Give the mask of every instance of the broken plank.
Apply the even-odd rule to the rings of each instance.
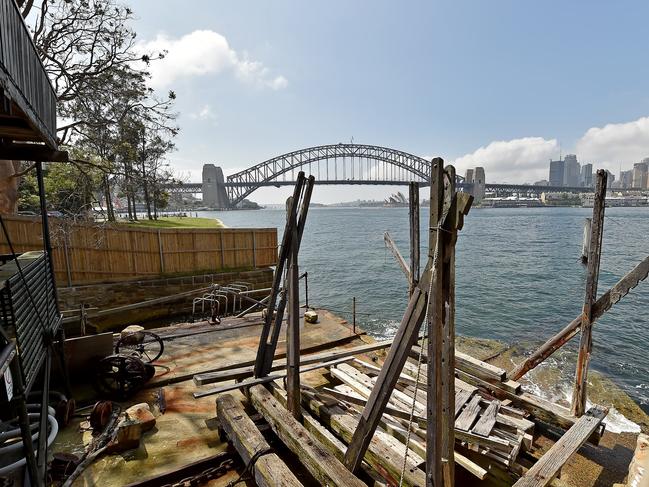
[[[253,457],[270,448],[268,444],[253,422],[246,414],[240,402],[235,400],[231,395],[227,394],[219,397],[216,402],[217,413],[221,426],[246,465],[250,462]],[[302,485],[279,457],[274,453],[268,453],[258,457],[252,468],[252,474],[257,485],[270,487],[279,485],[288,486],[298,486]]]
[[[395,451],[384,442],[384,438],[390,438],[388,434],[378,430],[370,439],[369,446],[363,458],[392,485],[399,485],[404,456]],[[335,433],[347,443],[351,440],[353,435],[359,424],[358,416],[351,415],[338,406],[327,406],[320,400],[304,393],[303,402],[309,409],[314,414]],[[425,473],[412,460],[409,456],[406,460],[406,467],[403,480],[403,486],[423,486],[425,482]]]
[[[193,397],[196,399],[211,395],[217,394],[246,387],[250,387],[255,385],[267,383],[285,377],[288,373],[284,370],[272,375],[258,378],[254,378],[228,385],[193,393]],[[348,357],[326,362],[320,363],[299,369],[301,374],[309,371],[336,365],[352,359]]]
[[[464,405],[468,402],[471,397],[473,393],[466,390],[461,389],[456,391],[454,412],[456,417]]]
[[[326,448],[317,440],[311,436],[304,426],[293,417],[273,396],[263,385],[257,385],[250,388],[250,399],[253,405],[264,417],[275,433],[281,440],[298,458],[305,467],[318,482],[323,485],[339,485],[363,487],[366,485],[354,475]]]
[[[492,430],[495,425],[498,412],[500,407],[500,402],[497,400],[493,400],[489,405],[478,421],[472,429],[473,433],[483,436],[489,436]]]
[[[392,340],[385,340],[375,343],[358,346],[351,348],[301,356],[300,363],[301,366],[344,358],[384,349],[390,347]],[[204,385],[221,382],[229,380],[237,380],[251,377],[254,373],[254,360],[242,363],[241,367],[234,368],[213,372],[202,373],[194,375],[194,381],[196,385]],[[280,370],[286,367],[286,359],[280,359],[273,362],[271,368],[272,371]],[[304,353],[303,349],[300,353]]]
[[[468,404],[455,420],[455,428],[465,431],[469,431],[477,417],[480,412],[480,404],[481,398],[478,394],[470,400]]]
[[[573,426],[531,467],[521,479],[514,484],[515,487],[543,487],[548,485],[567,461],[586,441],[597,429],[607,414],[607,411],[598,407],[590,409],[586,414],[577,420]]]

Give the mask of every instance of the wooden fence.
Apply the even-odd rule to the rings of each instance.
[[[167,275],[194,274],[235,269],[247,269],[274,266],[277,261],[277,229],[271,228],[238,229],[232,228],[166,229],[129,228],[124,225],[74,223],[66,220],[50,218],[50,228],[53,250],[53,265],[58,286],[67,286],[157,277]],[[43,248],[40,217],[2,216],[16,253]],[[0,253],[6,254],[10,253],[4,234],[0,233]]]

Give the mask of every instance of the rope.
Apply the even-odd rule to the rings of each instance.
[[[272,447],[268,447],[257,451],[250,459],[241,473],[238,478],[228,483],[226,487],[231,487],[250,478],[252,478],[251,474],[251,470],[254,466],[259,458],[265,455],[269,454],[274,453],[274,449]]]

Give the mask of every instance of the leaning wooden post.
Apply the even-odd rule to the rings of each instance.
[[[409,212],[410,234],[410,271],[409,296],[414,292],[414,287],[418,284],[420,273],[420,235],[419,212],[419,183],[412,181],[409,186]]]
[[[603,232],[607,178],[606,171],[599,169],[597,173],[597,182],[593,210],[587,267],[587,277],[585,298],[581,320],[581,336],[572,401],[572,413],[576,416],[584,415],[587,395],[586,389],[588,369],[592,346],[593,305],[597,297],[597,289]]]
[[[288,409],[295,418],[301,420],[300,369],[300,340],[299,291],[298,253],[299,251],[298,228],[296,224],[292,226],[291,247],[289,257],[289,264],[287,276],[288,298],[287,343],[287,403]],[[298,203],[291,201],[290,205]]]

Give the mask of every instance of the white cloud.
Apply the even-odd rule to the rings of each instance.
[[[151,85],[155,88],[169,88],[176,80],[190,77],[231,72],[240,80],[257,87],[267,87],[274,90],[283,89],[289,84],[286,78],[280,75],[273,76],[270,71],[262,62],[249,59],[246,53],[242,55],[233,50],[224,36],[211,30],[196,30],[179,38],[173,38],[161,33],[153,40],[140,43],[137,48],[142,52],[155,54],[168,51],[164,59],[152,62],[149,67],[152,76]]]
[[[520,183],[527,182],[532,183],[536,181],[548,178],[549,160],[557,157],[559,152],[557,139],[545,139],[541,137],[526,137],[507,141],[495,141],[455,160],[454,164],[458,173],[463,175],[466,169],[481,166],[485,168],[485,174],[487,181],[505,183]]]
[[[597,127],[590,128],[576,143],[576,153],[580,161],[591,162],[598,168],[608,169],[617,174],[621,164],[622,169],[630,169],[633,163],[639,162],[643,158],[649,157],[649,117],[643,117],[637,120],[624,123],[608,124],[601,128]]]
[[[190,118],[200,120],[212,120],[216,119],[216,116],[212,110],[210,105],[206,104],[197,112],[189,114]]]

